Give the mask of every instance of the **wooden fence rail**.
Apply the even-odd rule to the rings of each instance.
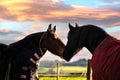
[[[87,66],[87,80],[90,80],[91,78],[91,60],[89,58]]]

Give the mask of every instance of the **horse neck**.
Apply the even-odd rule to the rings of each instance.
[[[95,35],[95,33],[89,35],[93,35],[91,36],[87,35],[90,37],[87,37],[87,39],[86,46],[85,46],[91,53],[92,55],[94,51],[97,47],[97,46],[109,35],[105,33],[99,34],[97,36],[97,31]]]
[[[40,49],[41,57],[45,54],[46,51],[41,44],[39,42],[43,34],[44,34],[44,32],[41,32],[41,33],[35,34],[35,38],[34,39],[36,38],[36,42],[34,41],[35,43],[33,43],[31,44],[31,42],[34,42],[32,41],[30,42],[29,40],[26,40],[26,38],[23,39],[16,42],[15,42],[9,45],[10,48],[14,49],[14,52],[19,53],[20,51],[24,51],[27,50],[27,51],[35,50],[35,49]],[[36,38],[38,36],[38,38]],[[40,46],[38,46],[40,44]],[[32,38],[31,39],[32,40]],[[29,36],[28,36],[29,37]]]

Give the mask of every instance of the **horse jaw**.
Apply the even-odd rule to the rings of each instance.
[[[69,62],[73,56],[77,54],[82,48],[78,48],[74,51],[76,52],[72,52],[74,53],[69,57],[68,57],[65,55],[64,54],[66,54],[65,50],[63,53],[63,60],[64,59]],[[68,53],[70,52],[66,52]],[[68,55],[69,55],[70,54],[68,54]]]
[[[81,49],[82,48],[78,48],[73,54],[73,56],[77,54]]]

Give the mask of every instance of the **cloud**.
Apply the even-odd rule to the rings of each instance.
[[[25,20],[32,21],[44,21],[44,18],[50,17],[50,13],[48,12],[59,11],[63,11],[70,10],[72,7],[69,5],[64,4],[62,1],[54,0],[43,0],[45,1],[41,0],[32,0],[34,1],[30,0],[32,1],[28,0],[27,2],[27,0],[23,2],[24,1],[19,1],[15,0],[15,3],[14,1],[10,1],[4,0],[6,1],[3,1],[0,3],[1,7],[4,7],[3,11],[4,9],[7,10],[2,12],[10,12],[8,13],[11,17],[11,19],[8,18],[7,20],[15,20],[15,19],[19,21],[27,21]],[[2,14],[1,17],[4,21],[4,18],[6,21],[6,18],[2,17]],[[5,15],[7,14],[3,15],[3,16],[7,16]]]
[[[107,3],[112,3],[119,2],[120,0],[100,0]]]
[[[100,7],[108,9],[114,12],[120,12],[120,3],[116,3],[118,4],[108,4],[101,6]]]
[[[0,20],[4,21],[5,20],[15,20],[16,18],[12,15],[11,15],[7,9],[6,8],[6,7],[0,5],[1,14],[0,15]]]
[[[6,29],[1,29],[0,32],[0,43],[2,43],[9,44],[19,40],[23,38],[24,36],[25,38],[25,36],[24,32],[14,31]]]
[[[7,44],[9,44],[15,41],[14,39],[7,39],[9,40],[3,39],[4,40],[0,39],[0,43]]]
[[[1,36],[5,35],[9,35],[13,34],[18,35],[22,35],[22,33],[17,31],[13,31],[5,29],[1,30],[0,31],[0,35],[3,35]]]
[[[31,31],[32,30],[36,30],[34,31],[42,29],[44,26],[40,25],[35,25],[37,26],[30,26]]]
[[[89,24],[94,24],[108,26],[116,26],[120,25],[119,20],[120,22],[120,9],[119,4],[114,4],[114,6],[111,5],[101,6],[97,8],[93,8],[82,6],[70,5],[66,4],[61,0],[30,0],[20,1],[16,0],[10,1],[6,0],[2,0],[0,4],[0,8],[2,11],[2,13],[0,15],[0,20],[15,21],[23,21],[46,22],[61,22],[68,23],[68,22],[84,24],[88,23]]]

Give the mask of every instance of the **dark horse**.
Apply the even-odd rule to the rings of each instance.
[[[76,23],[76,27],[74,27],[70,24],[69,23],[69,28],[70,30],[68,34],[68,39],[66,47],[63,53],[63,58],[68,61],[79,51],[84,47],[85,47],[91,52],[93,56],[92,57],[92,68],[93,72],[92,76],[93,74],[92,80],[120,80],[120,68],[119,70],[120,66],[120,41],[114,38],[108,34],[102,29],[94,25],[88,25],[78,26]]]
[[[55,26],[52,30],[51,28],[51,24],[50,24],[47,30],[48,31],[35,33],[29,35],[21,40],[16,42],[9,45],[6,45],[1,43],[0,46],[0,80],[30,80],[31,76],[31,72],[35,72],[37,68],[37,66],[36,64],[39,59],[45,54],[46,50],[48,50],[54,54],[58,56],[62,57],[62,54],[65,48],[65,47],[64,43],[60,40],[61,39],[57,37],[55,33],[56,29],[56,27]]]

